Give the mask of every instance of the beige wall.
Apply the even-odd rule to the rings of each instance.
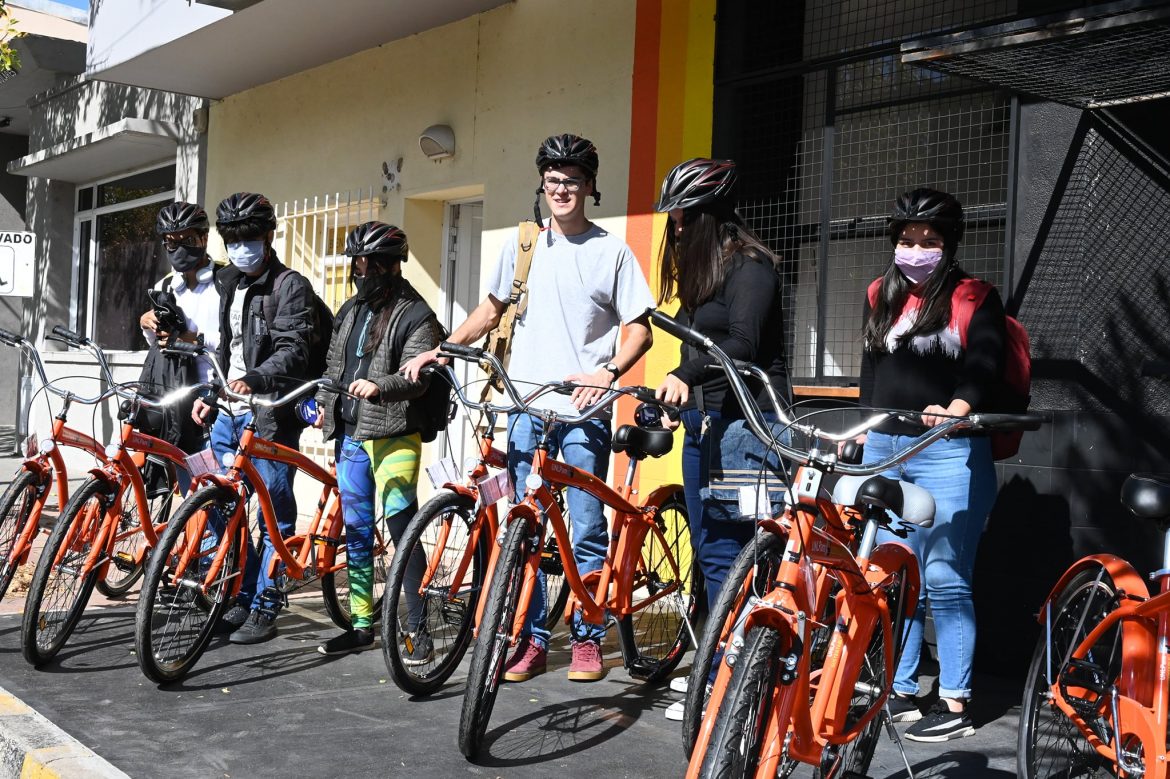
[[[533,162],[538,145],[548,134],[569,131],[591,138],[600,150],[602,206],[587,211],[610,229],[624,233],[628,164],[635,4],[622,0],[598,0],[586,15],[573,5],[543,0],[521,1],[232,96],[211,107],[206,201],[210,207],[235,190],[261,191],[277,202],[380,184],[382,162],[403,157],[400,189],[388,193],[380,217],[406,229],[416,261],[404,267],[408,277],[437,302],[442,209],[420,201],[444,199],[456,191],[484,193],[483,255],[489,269],[509,228],[530,214],[537,177]],[[418,133],[431,124],[449,124],[456,134],[456,156],[440,162],[429,162],[418,149]]]

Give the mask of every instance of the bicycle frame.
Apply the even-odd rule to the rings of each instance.
[[[883,707],[894,676],[892,620],[882,588],[901,567],[907,571],[904,607],[912,614],[920,585],[915,558],[906,546],[896,543],[878,544],[868,556],[856,557],[840,539],[854,533],[842,520],[842,513],[818,495],[822,472],[804,465],[795,478],[797,505],[789,507],[782,518],[770,521],[770,530],[787,534],[788,540],[774,585],[764,597],[756,600],[734,629],[740,645],[726,654],[737,653],[743,638],[756,626],[767,626],[779,632],[782,641],[777,651],[793,677],[788,681],[780,679],[773,689],[756,772],[756,777],[775,777],[782,759],[789,758],[815,766],[821,764],[827,746],[843,745],[854,739]],[[851,701],[875,630],[883,631],[884,686],[865,713],[850,724],[848,720]],[[835,597],[835,626],[824,662],[814,686],[808,646],[814,626],[819,626],[833,581],[841,585]],[[717,718],[706,715],[702,723],[687,775],[693,777],[699,775]],[[708,704],[707,712],[718,712],[731,681],[732,665],[724,656]],[[814,526],[818,516],[826,518],[827,531]],[[867,537],[876,527],[868,522],[865,531]]]
[[[1112,706],[1114,739],[1112,745],[1105,743],[1098,732],[1089,726],[1068,700],[1059,680],[1050,685],[1051,701],[1073,723],[1096,752],[1129,774],[1116,750],[1124,737],[1138,737],[1146,755],[1144,776],[1148,779],[1167,779],[1170,771],[1161,756],[1166,755],[1170,700],[1170,655],[1163,649],[1170,641],[1170,571],[1157,571],[1158,594],[1151,597],[1141,575],[1126,561],[1113,555],[1099,554],[1081,559],[1065,572],[1040,611],[1039,620],[1046,631],[1048,678],[1052,679],[1054,669],[1062,668],[1071,660],[1084,660],[1094,645],[1106,632],[1119,627],[1121,631],[1121,669],[1116,681],[1117,694],[1113,701],[1101,696],[1101,705]],[[1051,657],[1051,612],[1056,599],[1070,580],[1082,571],[1098,567],[1111,577],[1119,592],[1125,593],[1116,606],[1065,658]],[[1074,696],[1085,693],[1085,688],[1069,684],[1067,690]]]

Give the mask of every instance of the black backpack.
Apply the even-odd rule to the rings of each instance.
[[[452,398],[452,387],[443,375],[436,373],[431,375],[431,380],[425,393],[421,396],[408,401],[411,410],[421,423],[418,430],[422,442],[433,442],[440,432],[446,429],[455,412],[455,408]],[[398,320],[402,318],[415,306],[423,305],[430,316],[434,316],[428,304],[424,300],[418,299],[410,306],[404,306],[395,315],[391,323],[391,330],[395,327]],[[440,326],[441,338],[445,339],[449,333]]]
[[[312,329],[309,335],[310,356],[305,375],[305,381],[320,378],[325,374],[329,347],[333,329],[334,318],[332,310],[328,306],[310,285],[312,297]],[[276,302],[281,290],[282,283],[297,272],[285,267],[274,280],[272,292],[263,299],[263,311],[268,330],[272,330],[275,314]]]

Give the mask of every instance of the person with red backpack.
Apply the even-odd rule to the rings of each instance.
[[[900,195],[889,220],[889,236],[895,250],[883,275],[870,284],[864,309],[861,404],[868,407],[906,409],[921,412],[921,423],[889,419],[865,438],[864,462],[877,462],[905,446],[914,437],[947,418],[996,408],[1002,391],[1008,328],[1000,295],[990,284],[971,278],[957,263],[956,254],[965,229],[962,204],[953,195],[922,187]],[[907,544],[918,557],[924,585],[918,609],[907,630],[904,650],[897,669],[889,708],[895,721],[913,722],[905,737],[915,741],[939,742],[975,734],[966,708],[971,695],[971,674],[975,635],[975,618],[971,584],[980,537],[998,492],[990,438],[982,435],[961,435],[938,441],[884,475],[921,485],[935,497],[936,513],[932,528],[911,527],[905,538],[886,537]],[[939,699],[925,718],[914,700],[919,691],[917,675],[923,640],[926,601],[933,612],[939,659]]]

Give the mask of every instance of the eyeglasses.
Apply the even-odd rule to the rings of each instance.
[[[198,237],[189,237],[184,239],[163,238],[163,242],[164,248],[170,251],[173,251],[181,247],[190,248],[197,248],[202,246]]]
[[[572,178],[553,178],[545,177],[542,183],[544,191],[549,194],[554,194],[562,185],[568,193],[576,193],[584,182],[584,179]]]

